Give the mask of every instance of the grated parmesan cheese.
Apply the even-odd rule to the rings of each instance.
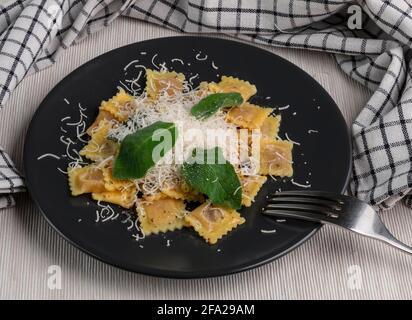
[[[208,59],[208,56],[206,55],[203,56],[205,57],[201,57],[201,54],[203,53],[200,52],[195,56],[196,60],[200,61],[204,61]]]
[[[278,107],[278,110],[282,111],[280,110],[285,110],[289,108],[290,106],[291,105],[287,105],[283,107]]]
[[[183,66],[184,64],[183,60],[182,60],[178,58],[171,59],[172,62],[178,62],[182,64]]]
[[[300,143],[293,140],[289,137],[287,133],[285,133],[285,136],[288,141],[296,145],[300,145]]]
[[[40,160],[47,157],[51,157],[56,159],[60,159],[60,157],[54,154],[50,153],[46,153],[42,155],[37,158],[37,160]]]
[[[270,230],[266,230],[262,229],[261,232],[262,233],[267,234],[276,233],[276,229]]]
[[[158,65],[154,63],[156,62],[154,62],[155,58],[159,55],[157,53],[153,55],[151,61],[152,65],[158,70],[160,69]]]
[[[190,112],[191,107],[205,97],[197,88],[193,89],[189,81],[184,81],[184,91],[170,96],[164,92],[155,103],[147,97],[145,92],[135,98],[135,110],[127,122],[110,130],[109,136],[121,142],[129,134],[159,121],[175,123],[178,131],[177,139],[174,148],[168,151],[164,156],[155,166],[150,169],[143,178],[135,180],[136,186],[146,194],[155,194],[168,185],[174,185],[183,179],[180,174],[180,165],[190,156],[194,148],[208,149],[217,146],[221,148],[225,158],[232,163],[238,163],[237,135],[236,126],[225,121],[226,114],[220,110],[207,119],[199,120],[192,116]],[[210,136],[216,137],[211,142]]]
[[[309,188],[312,186],[309,184],[303,184],[295,182],[294,179],[291,179],[291,183],[299,187],[305,188]]]

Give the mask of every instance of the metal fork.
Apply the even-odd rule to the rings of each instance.
[[[366,203],[354,197],[332,193],[316,191],[288,191],[276,193],[269,197],[269,203],[263,211],[264,215],[299,219],[335,225],[349,230],[362,235],[382,241],[408,253],[412,255],[412,247],[406,245],[395,238],[387,229],[374,209]]]

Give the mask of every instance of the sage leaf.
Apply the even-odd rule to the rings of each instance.
[[[211,94],[206,97],[202,99],[195,105],[191,109],[191,113],[195,118],[200,119],[205,119],[211,116],[219,110],[220,108],[233,106],[243,104],[243,97],[238,93],[232,92],[230,93],[219,93]]]
[[[181,169],[181,173],[187,183],[196,190],[208,196],[208,197],[212,203],[236,209],[240,209],[242,196],[241,184],[232,164],[229,163],[224,157],[220,148],[216,147],[208,150],[199,149],[195,150],[194,161],[184,162]],[[210,153],[214,154],[215,163],[210,163]],[[223,163],[218,162],[217,159],[223,159]]]
[[[177,129],[174,123],[170,123],[158,121],[133,133],[126,136],[121,143],[119,153],[115,160],[113,170],[113,177],[120,179],[137,179],[143,177],[149,169],[155,165],[175,144],[177,137]]]

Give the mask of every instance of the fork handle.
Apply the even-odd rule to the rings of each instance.
[[[346,227],[330,221],[322,220],[321,218],[317,218],[313,215],[308,215],[296,214],[296,212],[288,211],[286,210],[282,211],[278,211],[266,210],[265,214],[269,216],[273,216],[298,219],[315,222],[319,222],[323,224],[332,225],[355,233],[366,237],[375,239],[379,240],[396,248],[412,255],[412,247],[409,246],[396,239],[382,223],[380,228],[374,232],[370,233],[365,233],[360,230],[348,228]]]
[[[379,216],[378,217],[378,221],[376,221],[372,232],[364,233],[359,230],[353,229],[351,230],[356,233],[379,240],[396,248],[412,255],[412,247],[409,246],[400,241],[394,236],[392,234],[383,223],[381,220]]]
[[[412,247],[409,246],[400,241],[392,235],[388,229],[382,224],[378,226],[378,230],[375,230],[372,232],[365,233],[358,229],[352,229],[341,226],[336,224],[331,224],[337,226],[363,236],[378,240],[385,243],[390,245],[396,248],[412,255]]]
[[[351,231],[359,235],[378,240],[387,244],[391,245],[391,246],[403,251],[412,255],[412,247],[409,246],[396,239],[382,223],[382,229],[378,231],[380,232],[369,233],[365,233],[355,229],[351,229],[335,224],[331,224],[326,222],[326,224],[337,226],[343,228],[343,229]]]
[[[412,254],[412,247],[409,246],[396,239],[388,230],[387,234],[385,234],[385,236],[381,238],[376,238],[390,245],[403,251],[407,253]]]

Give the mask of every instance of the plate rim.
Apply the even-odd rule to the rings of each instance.
[[[257,268],[274,261],[284,256],[297,248],[307,241],[321,229],[323,225],[319,223],[316,227],[302,238],[281,252],[275,255],[268,255],[253,263],[243,264],[234,268],[198,272],[188,271],[172,271],[168,270],[143,267],[132,268],[121,264],[118,264],[106,258],[102,257],[83,247],[67,236],[51,221],[41,207],[37,199],[31,195],[33,187],[27,178],[25,182],[28,193],[45,220],[60,236],[76,248],[88,255],[104,263],[119,269],[148,276],[171,279],[196,279],[217,277],[221,277],[246,271]],[[250,46],[260,51],[273,55],[284,63],[295,69],[297,69],[318,84],[321,89],[332,100],[335,107],[338,111],[338,115],[346,126],[346,133],[349,149],[350,159],[346,177],[342,189],[339,193],[344,193],[348,188],[352,170],[352,142],[349,128],[344,117],[336,102],[325,88],[314,78],[307,72],[292,62],[272,52],[265,48],[260,47],[255,44],[239,40],[227,39],[201,35],[180,35],[174,36],[161,37],[134,42],[129,44],[112,49],[89,60],[77,67],[57,82],[41,101],[31,119],[25,135],[23,151],[23,171],[25,176],[29,166],[27,138],[32,129],[32,126],[39,114],[41,109],[43,109],[46,101],[50,98],[57,87],[74,73],[84,68],[105,56],[110,54],[115,51],[124,49],[131,46],[148,42],[154,42],[161,39],[163,40],[181,38],[205,38],[213,41],[232,42],[246,46]]]

